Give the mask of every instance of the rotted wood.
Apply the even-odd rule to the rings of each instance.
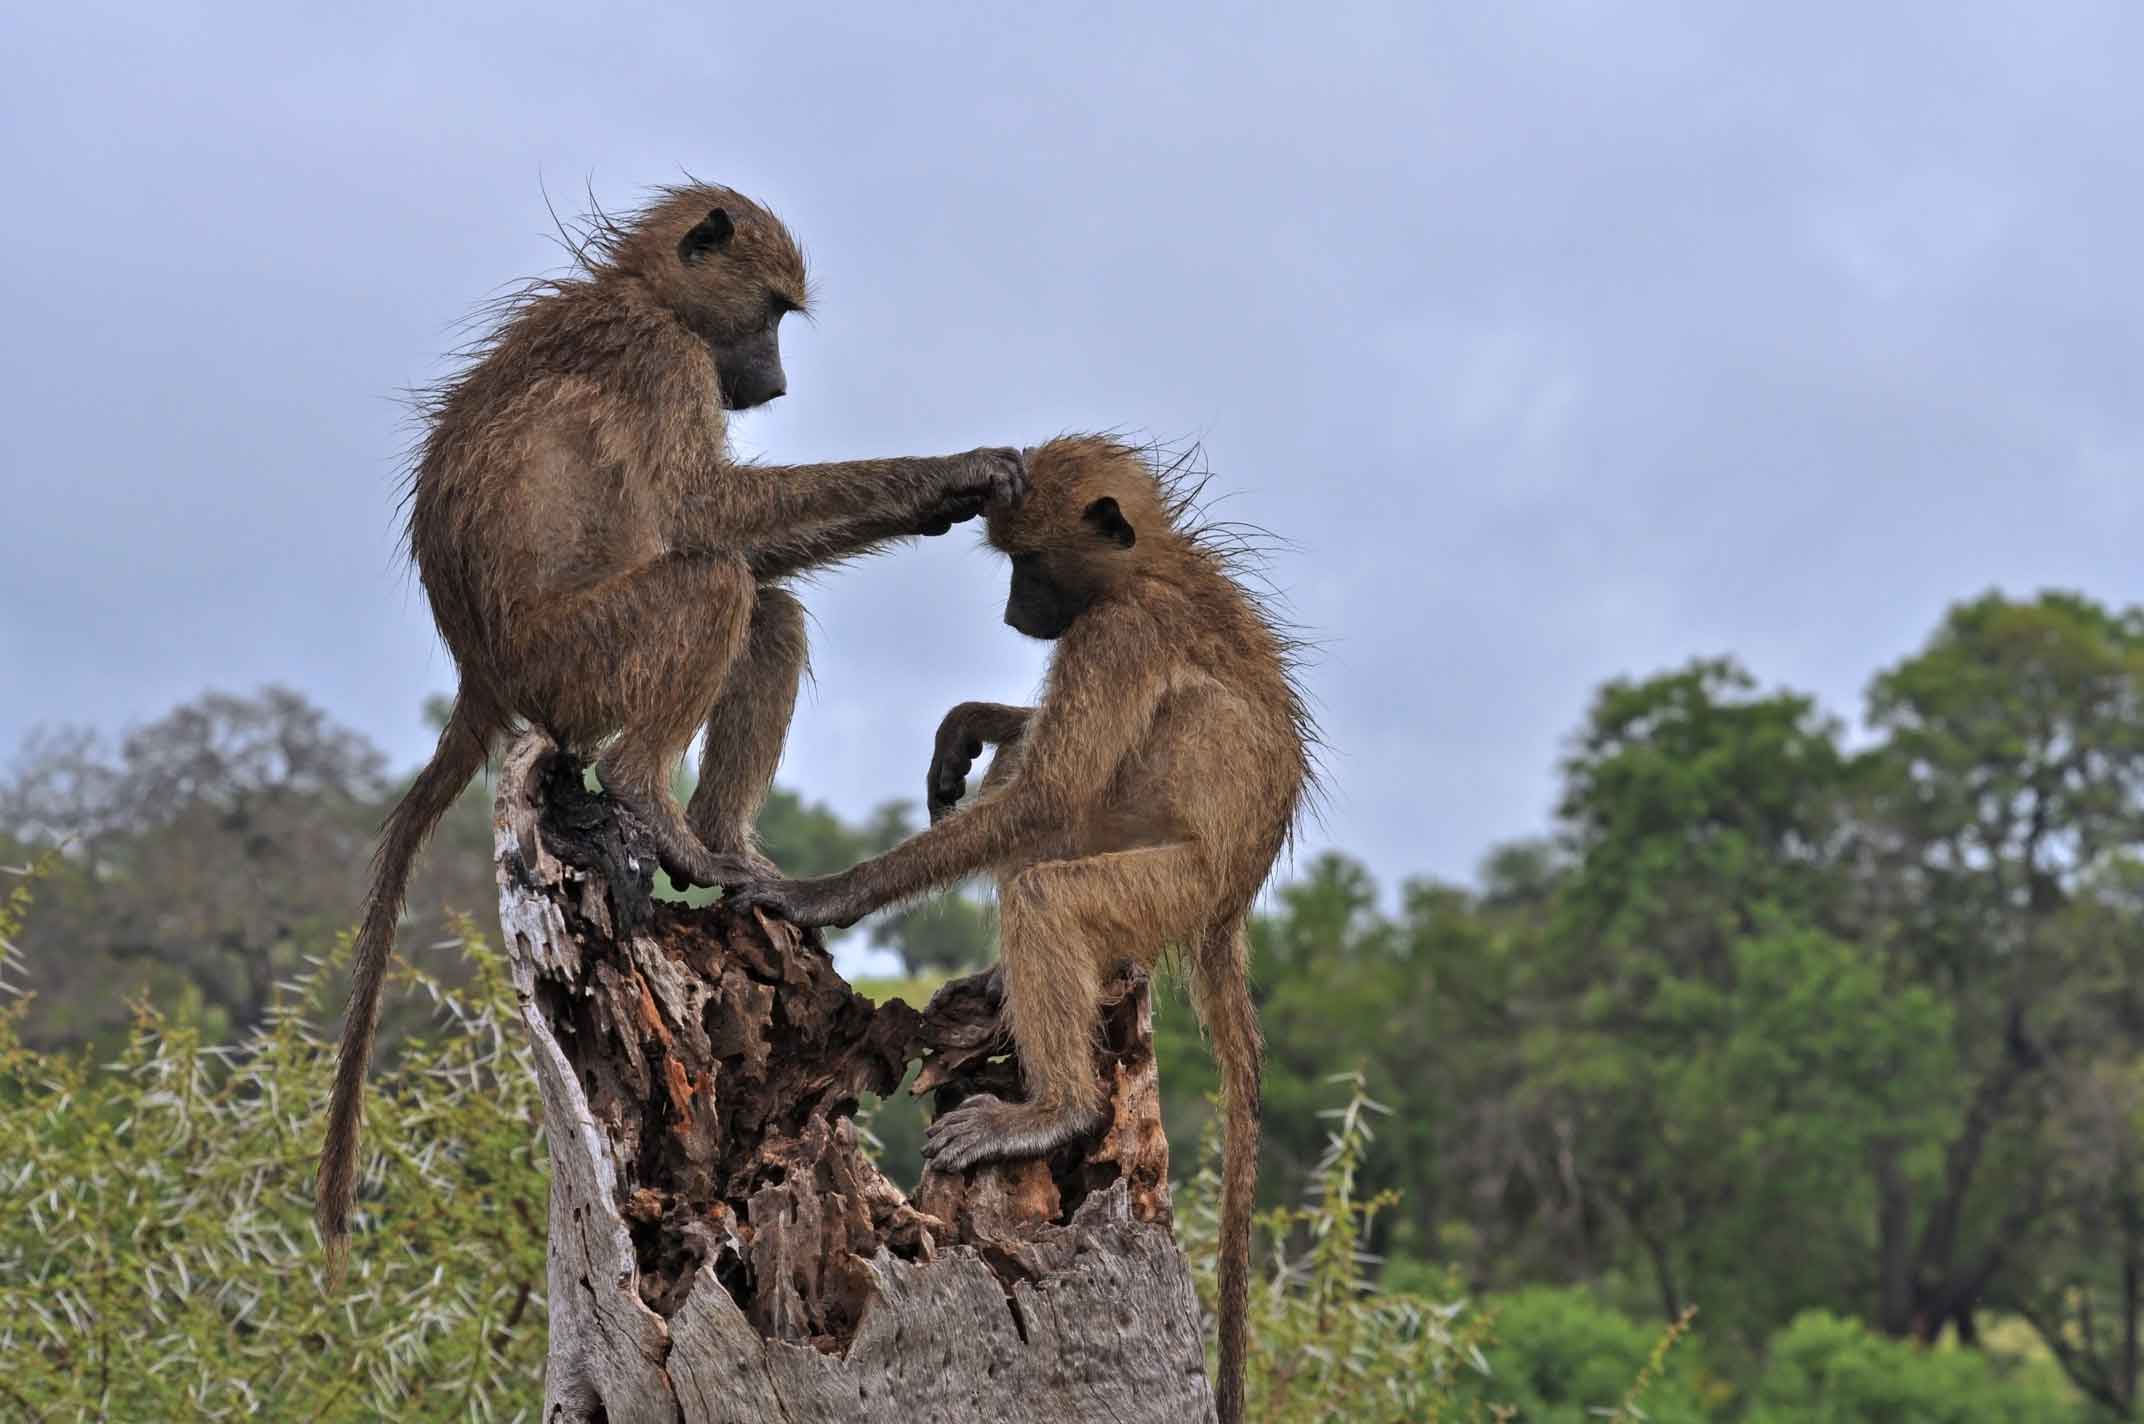
[[[925,1010],[864,1000],[787,925],[654,901],[652,842],[643,826],[585,785],[580,765],[534,734],[516,743],[500,775],[495,824],[502,925],[543,1095],[551,1177],[546,1424],[721,1424],[950,1421],[1194,1421],[1213,1418],[1198,1308],[1186,1265],[1170,1234],[1166,1160],[1145,979],[1128,973],[1108,986],[1099,1068],[1110,1096],[1110,1125],[1089,1145],[956,1176],[927,1170],[911,1196],[866,1155],[852,1119],[860,1093],[893,1094],[911,1065],[939,1112],[978,1090],[1018,1097],[1018,1073],[986,995],[970,980],[947,986]]]

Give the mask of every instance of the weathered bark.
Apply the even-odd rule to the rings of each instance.
[[[934,1091],[941,1111],[972,1091],[1012,1092],[1018,1080],[984,998],[969,985],[950,985],[923,1014],[898,1001],[874,1009],[786,927],[653,902],[654,858],[646,830],[582,785],[581,767],[533,735],[516,744],[500,776],[496,826],[503,929],[544,1098],[551,1178],[546,1424],[858,1421],[1194,1421],[1213,1417],[1198,1309],[1186,1265],[1170,1234],[1166,1164],[1144,979],[1126,975],[1108,990],[1100,1068],[1111,1096],[1112,1124],[1090,1147],[956,1177],[927,1171],[912,1201],[863,1154],[850,1117],[860,1092],[892,1093],[912,1059],[925,1058],[916,1091]]]

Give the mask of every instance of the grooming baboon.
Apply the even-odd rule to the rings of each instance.
[[[373,864],[317,1188],[316,1217],[333,1266],[340,1262],[355,1185],[361,1095],[389,953],[413,855],[511,723],[522,718],[567,748],[594,753],[604,788],[652,827],[663,865],[677,881],[717,885],[775,873],[754,842],[753,825],[781,752],[807,653],[801,607],[782,580],[904,535],[935,533],[1025,492],[1023,461],[1013,449],[793,467],[739,465],[727,452],[726,411],[761,405],[785,394],[777,326],[807,301],[804,261],[791,233],[765,209],[725,187],[674,187],[622,223],[597,214],[574,276],[534,285],[512,301],[466,367],[430,397],[409,498],[409,543],[439,629],[460,673],[459,693],[434,755],[388,820]],[[682,813],[667,788],[678,758],[703,724],[707,733],[697,790]]]
[[[1022,505],[989,513],[989,540],[1013,560],[1005,620],[1018,631],[1056,643],[1042,700],[1034,710],[973,703],[954,708],[939,729],[929,781],[934,825],[884,854],[835,876],[744,885],[732,898],[804,926],[847,925],[870,911],[991,869],[998,884],[1002,951],[997,983],[1026,1086],[1025,1103],[975,1096],[931,1124],[924,1152],[941,1169],[958,1170],[993,1159],[1042,1155],[1095,1129],[1104,1115],[1092,1050],[1102,976],[1126,959],[1150,965],[1168,946],[1180,947],[1222,1072],[1227,1118],[1221,1253],[1221,1419],[1241,1418],[1249,1226],[1258,1137],[1260,1038],[1246,980],[1245,917],[1292,832],[1311,777],[1310,723],[1291,677],[1292,646],[1231,574],[1230,540],[1191,523],[1186,482],[1110,440],[1078,436],[1029,451],[1030,494]],[[958,809],[968,764],[986,742],[1000,749],[978,796]]]

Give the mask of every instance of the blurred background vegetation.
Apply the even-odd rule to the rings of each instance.
[[[1269,1045],[1264,1183],[1271,1215],[1257,1385],[1269,1419],[1613,1417],[1643,1374],[1643,1418],[1763,1421],[2138,1419],[2144,1297],[2144,614],[2057,592],[2019,600],[1992,593],[1954,606],[1920,651],[1872,679],[1858,725],[1724,657],[1603,686],[1576,716],[1553,825],[1488,854],[1474,883],[1377,885],[1363,866],[1333,853],[1287,871],[1255,927],[1256,988]],[[18,993],[0,1041],[0,1418],[165,1417],[269,1407],[272,1417],[510,1417],[532,1413],[541,1350],[541,1157],[532,1092],[499,1015],[496,964],[470,940],[492,909],[488,786],[471,787],[421,867],[400,949],[420,990],[392,1003],[372,1140],[386,1155],[348,1311],[271,1282],[316,1269],[304,1205],[340,976],[315,967],[353,920],[373,831],[400,786],[375,750],[290,690],[204,697],[111,743],[95,729],[48,729],[27,742],[0,788],[0,864],[18,867],[0,981]],[[1156,1013],[1185,1240],[1203,1261],[1211,1065],[1180,989],[1162,984]],[[909,978],[869,987],[912,999],[995,952],[985,899],[972,893],[850,933],[897,955]],[[912,830],[916,808],[891,804],[858,825],[778,789],[761,820],[770,852],[794,873],[837,869]],[[915,1177],[918,1110],[902,1097],[869,1108],[891,1174]],[[1694,1306],[1694,1328],[1652,1365],[1661,1343]]]

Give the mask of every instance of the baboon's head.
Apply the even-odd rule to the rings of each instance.
[[[697,184],[667,190],[632,221],[616,250],[616,265],[638,277],[711,348],[717,367],[725,407],[735,410],[766,404],[787,391],[777,335],[782,316],[807,307],[808,289],[803,255],[794,237],[774,215],[745,196],[720,186]]]
[[[1101,436],[1066,436],[1028,451],[1029,494],[1018,507],[990,515],[987,538],[1013,562],[1004,622],[1021,633],[1048,641],[1060,637],[1098,600],[1107,597],[1176,543],[1160,482],[1138,451]]]

